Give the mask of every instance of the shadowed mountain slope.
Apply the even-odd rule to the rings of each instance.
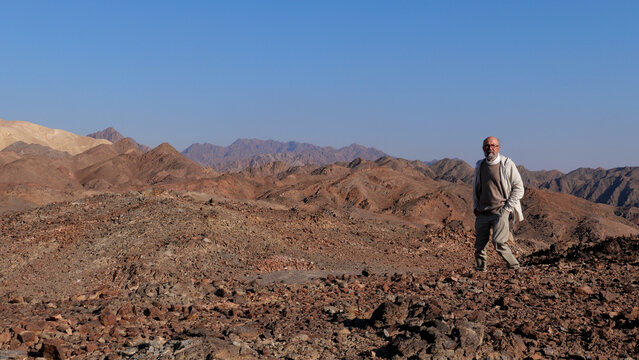
[[[126,138],[124,136],[112,127],[105,128],[106,129],[86,135],[89,137],[97,139],[105,139],[113,143],[118,142]],[[135,140],[131,139],[131,140],[136,148],[141,151],[144,152],[151,150],[149,146],[137,143]]]
[[[429,165],[429,167],[435,175],[435,179],[448,181],[451,182],[461,182],[471,184],[474,180],[474,169],[472,166],[461,160],[445,158]]]
[[[554,191],[571,194],[595,202],[609,204],[615,206],[630,206],[639,207],[639,167],[621,167],[610,169],[600,169],[581,168],[573,171],[554,179],[541,184],[541,187]]]
[[[553,170],[547,171],[543,170],[537,171],[527,170],[524,166],[518,165],[517,167],[519,171],[525,186],[528,186],[538,188],[544,183],[555,179],[565,175],[558,170]]]
[[[71,156],[71,155],[65,152],[53,149],[49,147],[38,144],[29,144],[22,141],[18,141],[2,149],[3,152],[13,152],[20,156],[28,155],[35,156],[40,156],[48,158],[55,159],[67,158]]]
[[[547,246],[553,244],[559,244],[559,246],[569,246],[578,240],[585,240],[602,239],[609,236],[625,236],[639,233],[639,227],[628,220],[618,215],[618,208],[603,204],[598,204],[566,194],[559,194],[543,189],[526,188],[526,193],[522,201],[525,220],[517,224],[515,233],[518,238],[526,241],[531,248]]]

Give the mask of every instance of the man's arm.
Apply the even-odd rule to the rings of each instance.
[[[519,172],[512,159],[510,159],[508,169],[508,173],[509,179],[511,186],[511,192],[509,197],[504,208],[507,211],[512,212],[514,209],[516,204],[524,195],[524,186]]]
[[[479,168],[480,165],[482,160],[481,160],[476,163],[474,176],[473,187],[473,212],[476,216],[479,212],[477,211],[479,204],[478,198],[478,194],[476,193],[477,187],[478,176]]]

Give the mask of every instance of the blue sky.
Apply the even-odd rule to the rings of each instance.
[[[110,126],[152,147],[167,141],[181,151],[195,141],[226,145],[238,138],[291,140],[336,147],[357,143],[377,148],[399,158],[426,160],[455,156],[472,163],[481,156],[481,140],[491,134],[502,139],[502,152],[530,169],[559,169],[565,172],[580,167],[639,166],[639,21],[639,1],[254,1],[0,1],[0,115],[1,119],[27,121],[84,135]]]

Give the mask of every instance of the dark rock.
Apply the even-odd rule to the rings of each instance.
[[[71,350],[67,344],[63,340],[57,339],[48,339],[43,341],[42,350],[41,348],[42,355],[45,359],[58,360],[63,360],[68,359],[70,354]]]
[[[406,358],[416,357],[421,352],[426,353],[426,349],[429,347],[429,343],[425,340],[418,336],[414,336],[407,339],[397,338],[391,344],[395,351],[397,355],[400,355]]]
[[[533,323],[531,322],[527,322],[518,327],[516,331],[519,334],[531,339],[537,339],[537,332],[535,327]]]
[[[398,324],[403,324],[408,315],[408,304],[404,302],[395,303],[388,301],[381,304],[373,313],[371,317],[371,321],[373,321],[374,326],[378,328]]]

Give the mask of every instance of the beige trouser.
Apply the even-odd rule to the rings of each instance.
[[[478,269],[485,269],[487,262],[486,246],[489,240],[491,227],[493,230],[493,235],[492,239],[495,249],[508,264],[512,268],[518,268],[519,264],[506,243],[509,237],[509,212],[503,212],[503,214],[478,214],[475,223],[476,238],[475,243],[475,255],[476,265]]]

